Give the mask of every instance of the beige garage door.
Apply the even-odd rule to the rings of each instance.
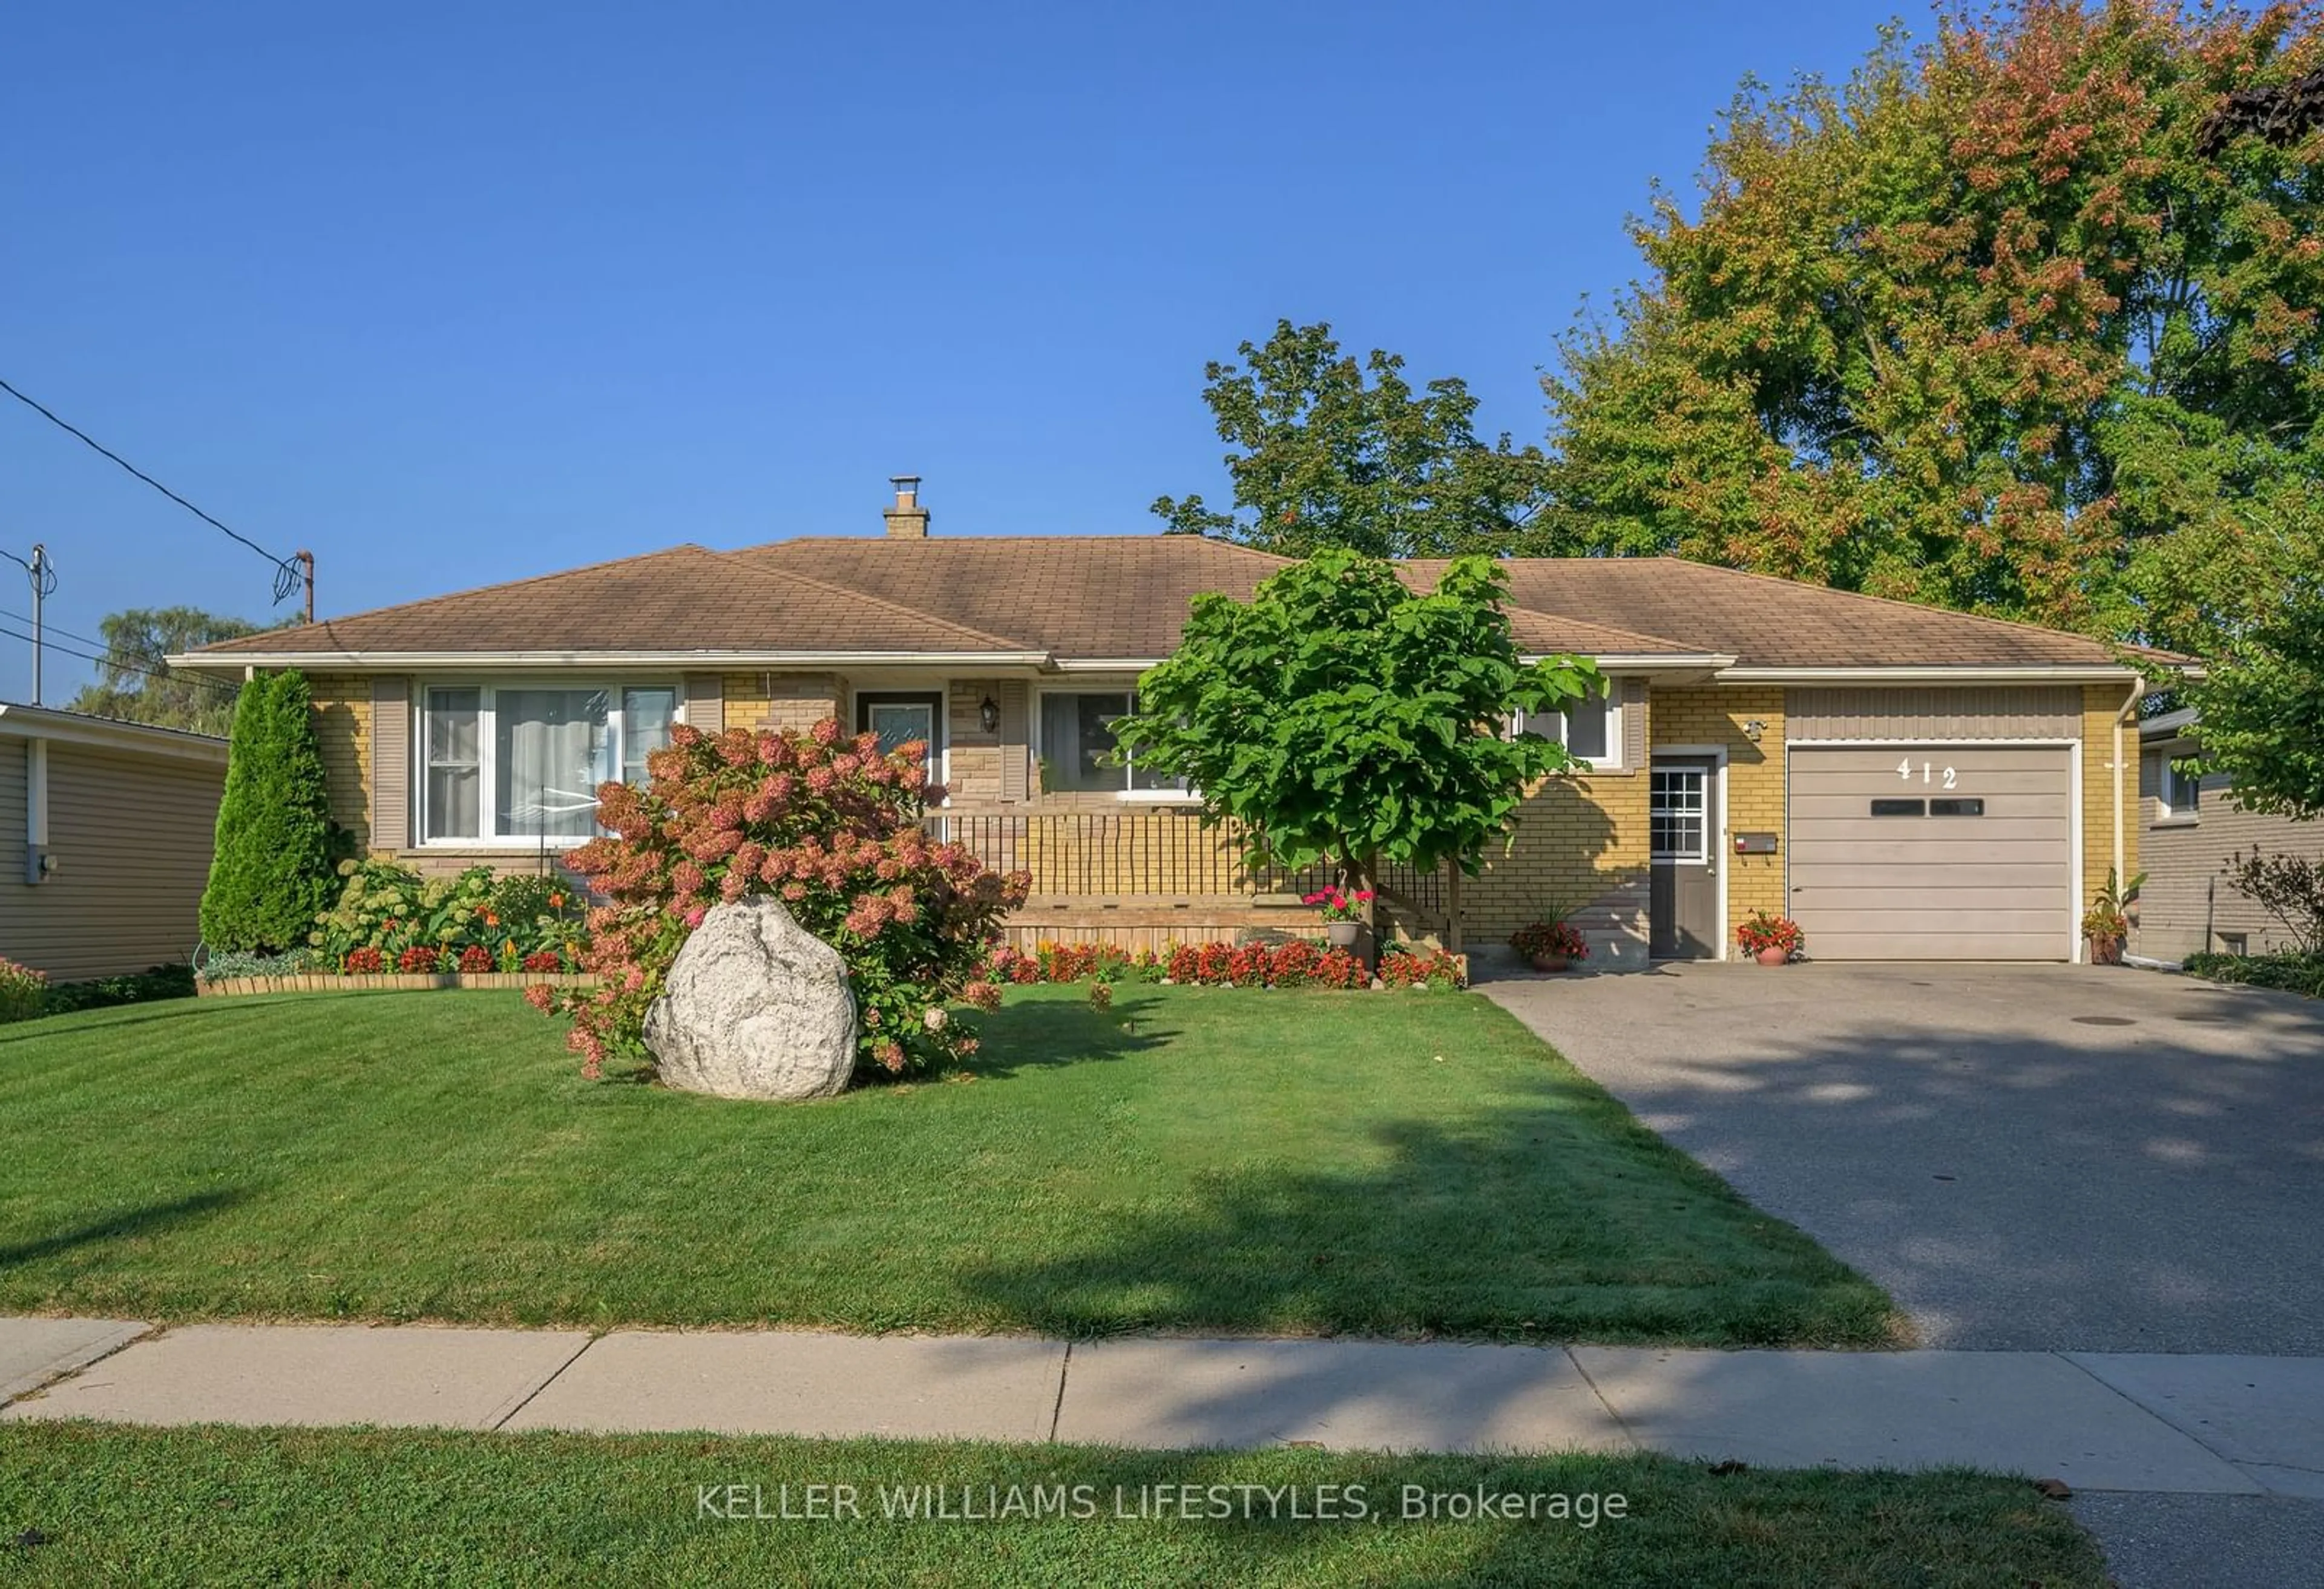
[[[1830,960],[2064,960],[2070,957],[2072,920],[2070,752],[2065,749],[1965,745],[1794,748],[1789,751],[1788,880],[1792,907],[1813,958]]]

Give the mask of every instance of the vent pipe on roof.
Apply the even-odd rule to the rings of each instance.
[[[883,514],[887,537],[901,538],[926,538],[929,532],[930,513],[917,501],[920,476],[897,475],[890,478],[896,490],[896,501]]]

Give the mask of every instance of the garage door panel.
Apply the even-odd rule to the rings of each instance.
[[[1883,936],[1903,934],[1980,939],[1997,933],[2043,937],[2047,957],[2057,958],[2063,941],[2059,913],[2053,910],[1974,907],[1974,925],[1966,924],[1965,916],[1950,924],[1931,911],[1886,909],[1858,901],[1854,908],[1844,903],[1831,908],[1818,907],[1816,931],[1809,932],[1811,953],[1818,950],[1816,932],[1832,934],[1836,940],[1855,936]]]
[[[1941,934],[1921,931],[1861,938],[1844,956],[1819,956],[1869,961],[1956,960],[2057,960],[2066,958],[2063,944],[2056,933],[2003,934],[1982,932],[1972,935]],[[1812,938],[1807,950],[1812,957],[1818,952]]]
[[[2032,868],[1987,863],[1969,863],[1941,868],[1942,875],[1915,885],[1914,898],[1938,897],[1946,909],[1974,908],[1963,895],[1995,896],[1995,908],[2015,908],[2029,889],[2049,888],[2059,904],[2066,900],[2070,879],[2065,866]],[[1883,884],[1864,884],[1860,871],[1832,868],[1807,871],[1795,868],[1791,880],[1794,888],[1813,888],[1820,909],[1860,896],[1867,901],[1887,897],[1896,891]]]
[[[1830,748],[1794,745],[1790,751],[1786,835],[1791,913],[1803,924],[1811,954],[1826,959],[2065,959],[2071,951],[2071,753],[2065,748],[1932,745]],[[1981,815],[1871,815],[1872,800],[1980,800]],[[1899,777],[1899,763],[1909,765],[1914,776]],[[1952,768],[1953,787],[1942,786],[1947,767]]]
[[[2054,796],[2058,780],[2050,771],[2039,769],[1987,769],[1973,766],[1954,767],[1955,778],[1950,787],[1943,782],[1941,763],[1934,778],[1924,782],[1917,772],[1910,780],[1897,778],[1894,767],[1838,776],[1816,775],[1812,782],[1794,793],[1821,799],[1860,802],[1870,797],[1937,797],[1973,795],[2043,802]]]
[[[1925,847],[1948,847],[1947,853],[1957,853],[1963,842],[1982,845],[2020,840],[2056,847],[2064,845],[2070,831],[2070,821],[2061,816],[2036,814],[1950,818],[1918,816],[1874,818],[1859,814],[1821,818],[1795,805],[1792,821],[1806,824],[1794,842],[1794,852],[1845,846],[1852,855],[1858,846],[1868,843],[1900,843]]]
[[[1812,845],[1805,850],[1794,846],[1790,868],[1793,882],[1802,881],[1803,871],[1833,864],[1852,868],[1868,864],[1959,864],[1961,848],[1907,840],[1860,844],[1839,855],[1828,845]],[[2053,840],[2015,840],[1977,846],[1977,863],[2012,866],[2037,866],[2063,863],[2059,859],[2064,841],[2062,837]]]

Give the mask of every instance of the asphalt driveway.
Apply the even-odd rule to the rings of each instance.
[[[1889,1289],[1932,1347],[2324,1355],[2324,1004],[2146,971],[2074,967],[1807,964],[1784,968],[1693,963],[1632,974],[1488,978],[1480,986],[1670,1140]]]

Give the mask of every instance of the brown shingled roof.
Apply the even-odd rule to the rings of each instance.
[[[1247,601],[1259,583],[1290,560],[1204,537],[1158,535],[1148,537],[1055,537],[929,538],[804,537],[744,549],[734,556],[772,568],[800,572],[974,627],[1017,634],[1063,657],[1160,657],[1174,650],[1193,596],[1213,592]]]
[[[506,651],[726,651],[783,650],[845,652],[1023,653],[1026,645],[794,572],[688,545],[664,551],[235,639],[202,648],[205,655],[349,652],[390,654]]]
[[[781,652],[1041,655],[1070,659],[1157,658],[1175,649],[1193,596],[1211,592],[1242,600],[1287,559],[1191,536],[955,538],[802,537],[723,554],[690,546],[205,647],[204,656],[501,652]],[[1670,558],[1511,559],[1511,625],[1524,651],[1631,656],[1733,656],[1741,666],[1811,667],[2119,666],[2116,652],[2099,641],[2043,629],[1889,601]],[[1442,559],[1405,564],[1405,578],[1430,589],[1446,565]]]
[[[1730,655],[1743,666],[1790,667],[2062,666],[2119,666],[2115,650],[2100,640],[2029,625],[1917,605],[1669,557],[1511,559],[1511,602],[1535,612],[1578,617],[1671,638],[1689,649]],[[1443,567],[1439,562],[1416,564],[1416,570]]]
[[[1258,583],[1292,560],[1203,537],[1158,535],[1151,537],[801,538],[747,549],[735,555],[791,570],[812,570],[820,577],[981,628],[1003,627],[1061,657],[1146,658],[1166,657],[1176,648],[1193,596],[1212,592],[1247,601]],[[1573,616],[1511,611],[1514,638],[1524,651],[1628,655],[1683,652],[1691,648],[1666,639]]]

